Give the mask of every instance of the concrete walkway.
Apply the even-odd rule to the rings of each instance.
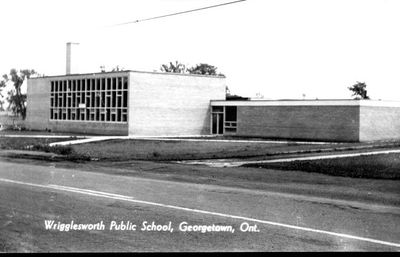
[[[247,164],[257,164],[276,163],[297,161],[308,160],[332,159],[337,158],[341,158],[362,156],[383,154],[396,153],[400,153],[400,149],[395,149],[393,150],[384,150],[367,152],[357,153],[338,154],[332,155],[326,155],[299,157],[287,158],[268,160],[241,161],[230,161],[227,159],[204,160],[184,161],[179,161],[176,163],[195,165],[193,164],[201,165],[205,165],[211,167],[236,167],[241,166]]]
[[[80,144],[93,142],[107,140],[112,139],[114,138],[106,137],[89,137],[87,138],[79,139],[66,141],[50,143],[49,146],[63,146],[76,144]]]

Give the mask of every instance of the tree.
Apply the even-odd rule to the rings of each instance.
[[[4,107],[4,100],[2,100],[4,96],[2,93],[2,90],[6,87],[6,83],[5,78],[3,75],[3,80],[0,81],[0,111],[4,111],[5,110]]]
[[[29,78],[33,75],[38,75],[36,71],[27,69],[21,70],[19,72],[15,69],[11,69],[9,74],[4,74],[1,82],[0,83],[0,87],[4,87],[9,82],[13,83],[14,89],[9,91],[8,94],[7,100],[9,103],[8,110],[11,110],[15,115],[21,115],[24,120],[26,116],[26,94],[22,94],[21,87],[24,81]]]
[[[118,64],[117,66],[116,66],[110,70],[110,72],[114,72],[125,71],[125,69],[124,68],[119,66]],[[100,67],[100,71],[103,73],[107,72],[106,67],[107,66],[101,65]]]
[[[171,61],[169,64],[162,64],[160,68],[160,69],[162,72],[179,73],[185,73],[186,71],[186,66],[184,64],[180,63],[177,61],[176,60],[174,65]]]
[[[115,72],[124,71],[125,69],[124,68],[119,66],[119,65],[116,66],[110,71]]]
[[[168,64],[162,64],[160,70],[164,72],[179,73],[186,73],[204,75],[215,76],[219,76],[226,77],[221,73],[217,73],[217,67],[208,64],[202,63],[198,64],[195,66],[186,69],[185,65],[175,60],[175,64],[171,62]]]
[[[209,75],[212,76],[224,76],[223,74],[219,73],[217,73],[217,67],[208,64],[202,63],[200,63],[195,66],[188,69],[187,71],[191,74]]]
[[[347,88],[354,93],[353,94],[352,96],[355,96],[355,99],[370,99],[368,95],[367,94],[366,86],[365,82],[358,82],[357,80],[357,83]]]

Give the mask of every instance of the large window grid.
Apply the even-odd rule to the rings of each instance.
[[[102,78],[68,79],[51,81],[50,110],[50,120],[83,121],[118,122],[127,122],[128,108],[128,77],[102,77]]]

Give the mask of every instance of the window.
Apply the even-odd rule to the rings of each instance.
[[[215,112],[223,112],[224,110],[224,106],[212,106],[212,110],[213,114]]]
[[[50,120],[83,121],[112,122],[127,122],[128,92],[128,77],[101,77],[94,79],[79,79],[55,80],[50,82]]]
[[[225,119],[224,128],[226,133],[236,133],[237,131],[237,106],[225,106]]]
[[[226,121],[230,121],[237,122],[237,107],[235,106],[227,106],[225,107],[226,117]]]

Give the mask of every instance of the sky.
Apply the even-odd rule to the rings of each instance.
[[[74,73],[100,72],[100,65],[109,70],[118,65],[126,69],[144,71],[159,71],[161,64],[177,61],[192,66],[202,62],[217,66],[219,71],[227,76],[227,85],[232,93],[244,96],[263,95],[265,99],[349,99],[353,97],[347,88],[358,81],[367,83],[368,95],[373,99],[400,100],[400,1],[396,0],[248,0],[243,2],[166,18],[118,26],[112,26],[121,23],[228,2],[233,0],[0,0],[0,29],[1,33],[0,48],[0,74],[7,73],[11,68],[24,69],[34,69],[44,75],[65,75],[66,42],[79,42],[73,46],[72,59]]]

